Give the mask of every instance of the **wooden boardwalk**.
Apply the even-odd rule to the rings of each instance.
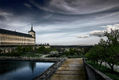
[[[54,76],[51,76],[50,80],[85,80],[85,73],[83,65],[83,60],[80,58],[74,58],[72,59],[68,59],[63,63],[64,64],[60,66],[62,67],[59,67],[57,71],[52,75]]]

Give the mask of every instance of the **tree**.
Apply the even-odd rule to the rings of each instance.
[[[106,55],[105,60],[106,64],[107,62],[110,67],[113,72],[114,70],[114,65],[118,65],[119,63],[119,58],[118,60],[119,52],[119,46],[117,44],[116,46],[113,45],[109,46],[106,50],[106,54],[105,52]]]
[[[106,32],[105,33],[106,38],[107,36],[107,40],[106,41],[102,39],[101,39],[99,43],[89,50],[89,51],[85,56],[89,59],[95,62],[95,61],[99,63],[99,61],[101,66],[102,62],[104,62],[108,63],[108,64],[113,72],[114,70],[114,65],[118,65],[119,63],[119,30],[111,30],[111,32],[110,33]]]
[[[108,45],[118,45],[119,43],[119,30],[111,30],[110,34],[109,32],[105,32],[105,34],[103,34],[107,37],[107,41]]]
[[[85,55],[87,58],[95,63],[96,62],[98,62],[100,53],[99,54],[100,50],[100,46],[96,45],[94,47],[90,49],[88,53]]]
[[[42,46],[38,48],[37,52],[43,54],[48,54],[51,50],[51,48],[46,48],[43,46]]]
[[[32,52],[33,50],[33,46],[25,46],[27,47],[22,47],[22,51],[28,52]]]
[[[114,70],[114,65],[115,65],[119,64],[118,60],[119,62],[119,60],[117,56],[119,55],[119,30],[111,30],[111,32],[110,33],[106,32],[105,31],[105,35],[107,38],[107,48],[105,53],[106,55],[105,61],[107,62],[113,72]]]

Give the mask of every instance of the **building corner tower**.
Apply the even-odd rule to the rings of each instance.
[[[28,34],[32,36],[34,39],[34,45],[36,40],[36,39],[35,35],[36,37],[35,31],[33,29],[33,25],[31,25],[31,29],[32,30],[28,31]]]

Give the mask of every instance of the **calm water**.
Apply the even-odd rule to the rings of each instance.
[[[0,61],[0,80],[31,80],[35,77],[41,74],[42,73],[52,65],[54,64],[50,62],[39,62],[25,61]]]

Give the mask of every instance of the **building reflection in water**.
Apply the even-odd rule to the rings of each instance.
[[[32,73],[33,73],[36,66],[36,62],[30,62],[29,65],[30,69],[31,67]]]
[[[55,63],[49,62],[42,62],[28,61],[0,61],[0,80],[31,80],[35,77],[41,74],[48,68]]]

